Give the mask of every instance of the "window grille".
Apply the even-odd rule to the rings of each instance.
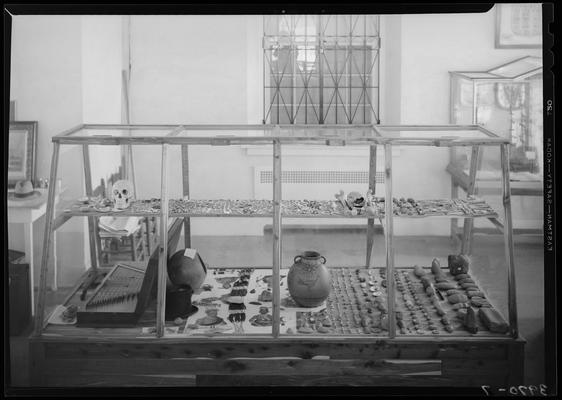
[[[379,17],[374,15],[280,15],[282,16],[264,16],[264,35],[263,39],[264,61],[264,123],[281,124],[379,124],[379,56],[380,40]]]

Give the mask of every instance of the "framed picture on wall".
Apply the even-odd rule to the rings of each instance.
[[[496,4],[496,21],[495,44],[495,48],[538,48],[542,47],[542,9],[540,3],[518,3],[516,4]]]
[[[35,121],[25,121],[17,122],[11,121],[9,125],[9,140],[8,179],[8,186],[13,188],[18,180],[30,180],[35,184],[36,176],[35,166],[36,162],[36,149],[37,127],[38,123]]]

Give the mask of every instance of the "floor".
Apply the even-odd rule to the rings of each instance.
[[[515,256],[517,297],[519,328],[521,334],[527,341],[525,350],[525,385],[538,385],[544,382],[544,305],[543,244],[539,237],[515,237]],[[365,265],[365,235],[361,232],[330,232],[323,231],[287,232],[283,237],[282,250],[283,266],[291,266],[294,256],[305,250],[317,250],[327,258],[327,264],[332,266],[347,265],[352,266]],[[260,237],[194,237],[192,247],[197,248],[206,263],[219,266],[271,265],[272,243],[271,235],[267,233]],[[505,268],[503,238],[498,235],[483,235],[475,237],[473,248],[473,272],[500,309],[507,309],[506,294],[507,290]],[[430,265],[432,257],[437,257],[446,264],[446,256],[457,252],[452,240],[441,237],[397,237],[394,243],[396,265]],[[24,333],[10,338],[11,368],[11,385],[22,387],[29,386],[28,366],[29,360],[27,336],[32,332],[30,326]],[[372,266],[383,266],[385,262],[385,249],[383,235],[376,235],[373,251]],[[59,288],[57,292],[47,291],[47,313],[64,300],[71,288]]]

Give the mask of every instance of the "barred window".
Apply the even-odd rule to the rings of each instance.
[[[379,54],[380,40],[379,17],[374,15],[283,15],[281,16],[265,16],[263,44],[264,54],[264,123],[282,124],[379,124]]]

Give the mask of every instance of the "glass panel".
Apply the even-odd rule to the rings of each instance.
[[[267,137],[273,135],[273,130],[267,129],[263,129],[258,124],[257,129],[246,129],[242,128],[238,129],[227,128],[223,129],[198,129],[195,127],[186,126],[186,128],[177,134],[177,137],[192,137],[215,138],[219,139],[238,138],[242,138],[250,136],[255,137]]]
[[[471,270],[487,300],[501,314],[503,321],[508,322],[508,291],[507,274],[508,268],[504,245],[504,236],[499,232],[485,219],[475,219],[474,224],[474,233],[472,241]],[[482,158],[477,175],[476,195],[498,211],[498,222],[505,224],[502,192],[501,164],[500,147],[489,147],[480,149]],[[524,218],[532,218],[542,210],[535,198],[536,207],[529,207]],[[521,202],[514,201],[512,196],[512,214],[515,222],[516,214],[521,215]]]
[[[338,127],[340,128],[318,127],[315,128],[311,127],[309,128],[282,128],[280,131],[280,137],[305,137],[323,139],[331,139],[346,140],[352,142],[355,140],[365,140],[374,138],[376,133],[370,128],[352,128]]]
[[[462,248],[457,240],[450,240],[451,226],[453,238],[462,239],[463,225],[474,221],[485,227],[488,233],[497,232],[495,227],[484,215],[497,217],[493,213],[502,210],[495,201],[490,204],[479,198],[468,199],[464,193],[457,199],[450,199],[448,189],[441,184],[446,178],[444,168],[449,158],[448,149],[432,147],[401,147],[400,152],[400,162],[393,165],[393,186],[394,232],[393,246],[395,257],[397,332],[398,336],[419,335],[451,337],[456,336],[502,336],[507,334],[507,320],[506,307],[507,279],[503,235],[493,235],[488,244],[484,238],[475,246]],[[491,328],[484,323],[479,310],[488,307],[501,313],[500,327]],[[416,160],[428,160],[422,166]],[[407,173],[415,168],[416,174]],[[432,218],[427,215],[441,216]],[[497,147],[493,147],[498,156]]]
[[[142,192],[147,179],[155,178],[159,182],[161,146],[137,146],[144,152],[154,150],[140,163],[136,164],[138,173],[144,174],[134,181],[129,172],[126,147],[116,146],[89,145],[88,150],[91,180],[84,185],[86,165],[82,145],[62,145],[60,154],[58,172],[57,193],[55,204],[55,217],[58,224],[68,219],[58,233],[68,248],[83,248],[89,260],[86,264],[97,265],[98,269],[93,281],[85,285],[66,300],[65,307],[72,305],[77,307],[77,322],[82,330],[92,337],[110,335],[113,329],[107,329],[123,323],[134,314],[138,299],[145,295],[150,296],[150,287],[143,295],[142,286],[146,276],[145,271],[148,259],[154,254],[158,240],[158,221],[143,215],[142,199],[152,195]],[[150,301],[137,323],[130,331],[131,335],[154,335],[156,304]],[[51,310],[47,310],[50,322],[46,332],[76,334],[74,325],[60,319],[60,314],[49,315]],[[64,254],[65,260],[73,265],[84,265],[83,253],[70,251]],[[114,326],[96,312],[117,312],[113,316]],[[88,228],[92,230],[91,240],[84,243],[83,233],[88,234]],[[126,288],[118,280],[127,276],[128,283]],[[78,215],[91,217],[86,221],[81,218],[67,218]],[[103,304],[97,302],[102,296],[106,296]],[[122,294],[134,295],[123,300]],[[108,278],[104,286],[99,286],[101,281]],[[90,193],[87,189],[88,185],[93,189]],[[129,184],[119,181],[127,179]],[[147,171],[155,175],[147,176]],[[94,250],[94,244],[98,247],[98,251]],[[79,259],[73,259],[80,253]]]
[[[152,209],[152,203],[145,200],[160,199],[160,187],[148,184],[147,182],[160,182],[161,154],[161,146],[152,145],[132,146],[132,152],[128,153],[126,146],[89,145],[90,170],[92,194],[87,194],[86,187],[76,183],[76,179],[82,179],[84,172],[83,167],[75,168],[83,165],[83,156],[81,146],[73,146],[63,145],[64,157],[61,157],[61,176],[63,192],[61,202],[57,204],[58,209],[72,215],[85,215],[102,212],[107,215],[106,221],[123,216],[126,220],[130,215],[141,216],[146,213],[157,214],[157,209]],[[112,185],[119,180],[129,181],[128,185],[120,184],[118,191]],[[131,160],[134,165],[135,173],[131,173]]]
[[[220,129],[205,130],[187,127],[186,129],[178,133],[177,137],[216,137],[218,140],[231,138],[258,137],[267,137],[306,138],[316,139],[323,141],[326,139],[338,139],[349,141],[350,145],[355,141],[362,141],[375,138],[376,134],[371,127],[360,127],[356,126],[352,127],[341,127],[335,128],[322,125],[305,127],[293,127],[287,124],[277,132],[274,128],[268,129]]]
[[[89,206],[87,201],[84,182],[83,153],[81,145],[63,145],[60,150],[59,163],[57,172],[58,182],[54,183],[49,182],[50,185],[54,184],[56,185],[58,200],[55,204],[55,218],[60,216],[63,212],[76,211],[80,210],[81,206]],[[93,177],[92,182],[94,188],[100,184],[101,176]],[[105,197],[106,190],[98,190],[102,197]],[[78,224],[77,220],[68,222],[72,224]],[[78,199],[83,200],[83,204],[77,201]],[[119,163],[119,157],[116,161]],[[77,164],[80,168],[76,168]],[[83,263],[82,259],[79,263]]]
[[[473,124],[474,101],[473,82],[462,78],[457,75],[451,75],[452,97],[451,123],[455,124],[464,125]]]
[[[508,78],[515,78],[519,76],[542,67],[542,59],[538,57],[528,57],[514,61],[508,64],[489,70],[488,72]]]
[[[186,310],[186,299],[174,295],[182,281],[169,272],[168,297],[166,307],[172,314],[167,317],[166,326],[177,329],[177,333],[167,332],[166,337],[206,337],[210,335],[272,335],[272,300],[271,279],[273,239],[271,229],[273,208],[272,197],[272,167],[256,168],[241,146],[219,146],[195,145],[189,147],[189,200],[177,201],[169,209],[192,216],[190,220],[191,241],[187,255],[183,236],[179,242],[177,251],[169,263],[170,272],[176,267],[174,256],[178,259],[177,269],[190,267],[190,276],[194,276],[197,257],[189,259],[196,251],[207,267],[206,274],[200,273],[192,294],[190,310]],[[175,175],[169,177],[170,187],[175,189],[175,199],[181,200],[181,160],[181,152],[172,154],[170,170]],[[272,145],[260,146],[260,150],[272,153]],[[173,322],[178,316],[182,318],[181,325]],[[227,164],[217,163],[217,159],[225,160]],[[185,310],[188,315],[179,315]],[[252,174],[247,173],[249,169],[254,170]]]
[[[283,156],[282,162],[283,170],[281,177],[283,188],[283,228],[281,286],[281,314],[284,323],[281,327],[281,336],[339,336],[343,335],[381,337],[387,335],[388,320],[384,286],[385,249],[384,238],[379,228],[375,234],[372,268],[366,269],[366,215],[358,197],[366,198],[368,187],[368,157],[332,157],[326,163],[326,157],[336,149],[326,147],[320,148],[315,146],[315,154],[305,157]],[[355,213],[342,205],[336,197],[342,190],[343,199],[357,199]],[[343,137],[354,130],[342,130],[322,129],[325,133]]]
[[[440,130],[423,129],[416,130],[405,128],[392,129],[382,126],[376,128],[380,131],[382,137],[389,138],[422,138],[426,139],[435,138],[440,138],[444,139],[449,138],[459,139],[490,138],[490,136],[483,132],[477,129],[446,129]]]
[[[81,129],[76,132],[71,134],[70,136],[102,136],[125,137],[129,136],[136,137],[145,137],[154,136],[161,137],[169,134],[178,126],[169,126],[167,127],[146,129],[142,128],[123,129],[121,128],[89,128]]]
[[[543,91],[543,83],[542,74],[538,74],[528,79],[529,86],[528,87],[528,106],[527,123],[528,135],[527,144],[533,153],[529,153],[527,157],[530,161],[534,159],[534,164],[530,172],[536,175],[538,180],[543,181]]]
[[[457,72],[457,74],[461,74],[465,77],[470,79],[489,78],[498,78],[498,76],[487,72]]]

